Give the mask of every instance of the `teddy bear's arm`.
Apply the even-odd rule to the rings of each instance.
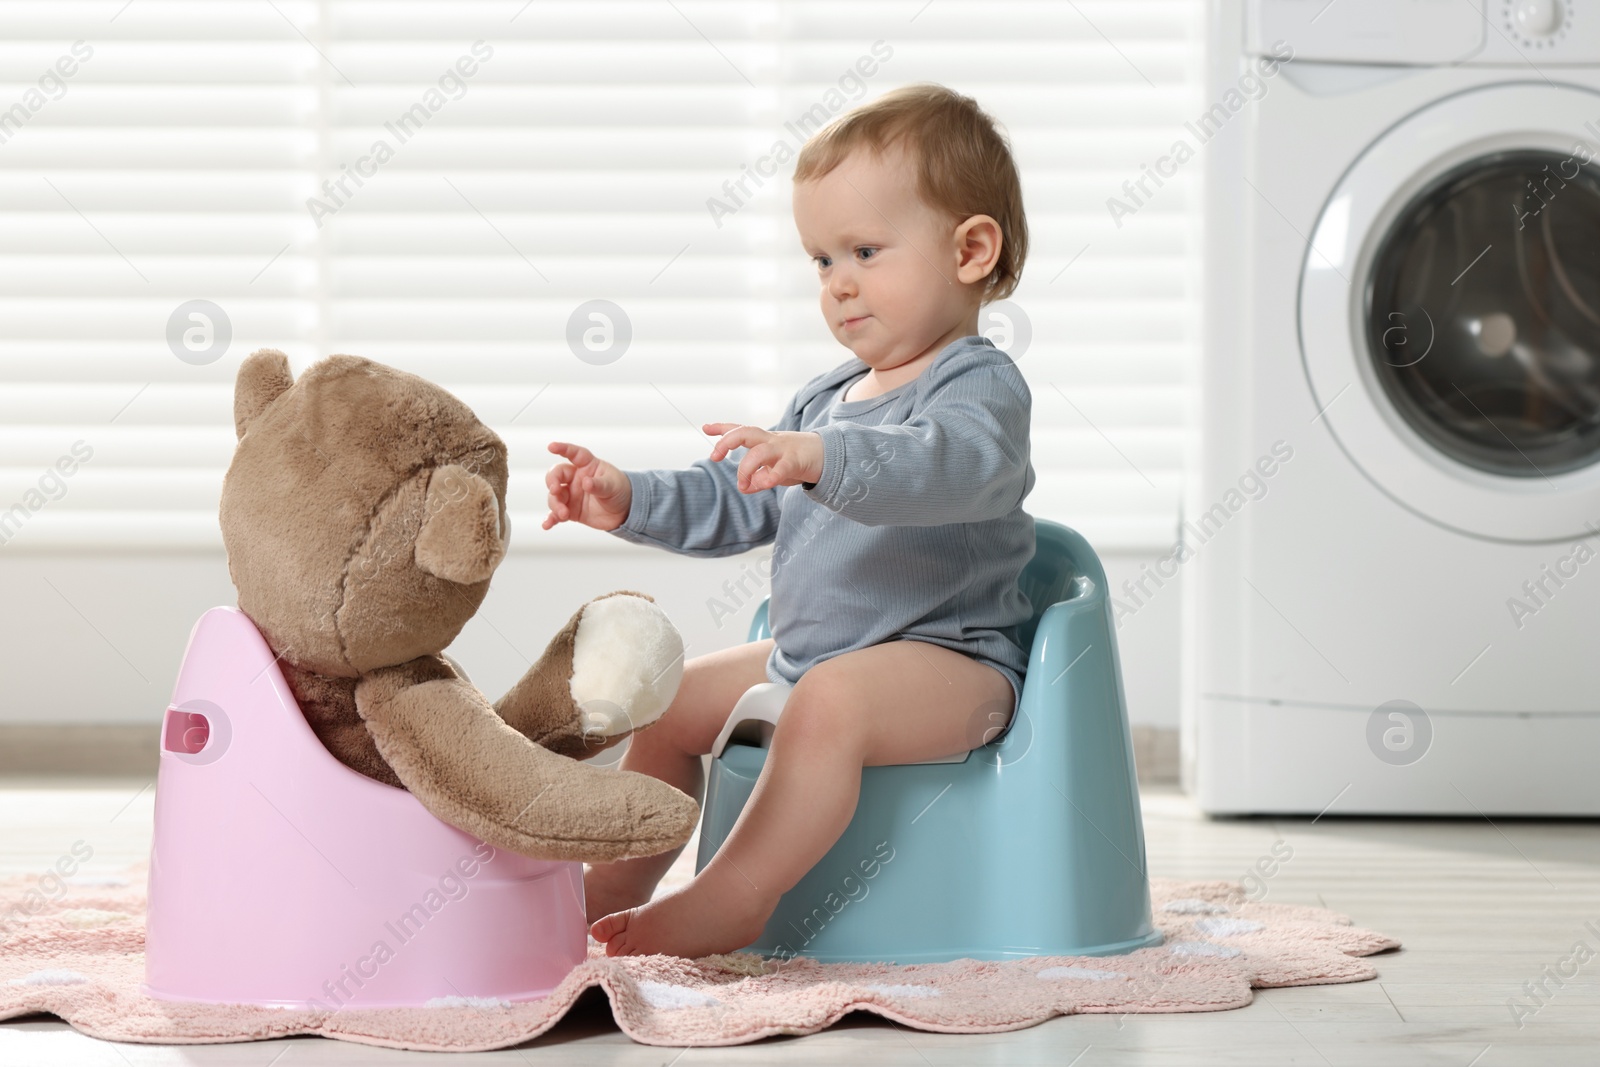
[[[560,755],[580,759],[599,750],[586,744],[581,712],[571,690],[574,641],[584,610],[580,608],[552,639],[539,659],[495,705],[495,711],[510,726],[538,745]]]
[[[494,707],[505,722],[539,745],[556,753],[581,759],[593,755],[631,731],[652,725],[672,702],[682,676],[683,644],[676,629],[648,595],[619,590],[596,598],[579,609],[549,643],[541,657]]]
[[[665,783],[645,775],[596,767],[557,755],[509,727],[480,692],[433,656],[366,674],[356,685],[356,706],[383,757],[416,798],[438,818],[493,845],[536,858],[601,862],[660,853],[688,841],[700,814],[696,801]]]

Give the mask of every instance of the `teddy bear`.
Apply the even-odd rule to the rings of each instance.
[[[283,352],[262,348],[242,361],[235,384],[236,449],[221,491],[220,524],[239,607],[263,635],[305,718],[324,747],[344,765],[381,783],[408,790],[436,817],[497,847],[541,859],[603,862],[664,852],[688,840],[700,814],[695,800],[656,778],[581,762],[634,730],[649,728],[672,701],[682,677],[683,645],[676,629],[650,597],[624,590],[596,598],[581,606],[512,689],[492,704],[444,652],[481,604],[509,540],[507,447],[461,400],[423,378],[363,358],[339,354],[314,363],[295,380]]]

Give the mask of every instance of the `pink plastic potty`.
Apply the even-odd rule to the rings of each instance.
[[[436,819],[408,792],[372,780],[340,764],[319,742],[302,715],[265,641],[246,615],[221,606],[202,615],[191,636],[163,728],[149,884],[146,993],[160,999],[323,1009],[422,1006],[441,998],[537,999],[546,995],[587,955],[582,863],[541,861],[499,850]]]

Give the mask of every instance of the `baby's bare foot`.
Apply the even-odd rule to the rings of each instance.
[[[709,868],[684,888],[652,902],[607,915],[591,925],[591,934],[606,945],[607,956],[664,953],[689,958],[741,950],[759,937],[778,900],[759,898],[750,890],[729,892],[706,879]]]
[[[600,918],[644,904],[652,895],[652,887],[638,884],[637,880],[623,876],[609,864],[600,866],[586,866],[583,879],[587,922],[593,924]]]

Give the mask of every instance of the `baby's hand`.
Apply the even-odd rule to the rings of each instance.
[[[541,526],[546,530],[563,521],[573,520],[603,531],[614,530],[626,520],[631,506],[631,483],[626,474],[611,464],[596,457],[585,447],[563,442],[550,442],[549,451],[563,457],[567,462],[559,463],[547,473],[548,504],[550,512]]]
[[[816,482],[820,479],[824,458],[822,437],[814,432],[770,431],[757,427],[732,423],[709,423],[702,427],[707,434],[720,435],[710,454],[712,461],[719,461],[735,448],[748,447],[738,469],[738,489],[748,494],[776,487]]]

